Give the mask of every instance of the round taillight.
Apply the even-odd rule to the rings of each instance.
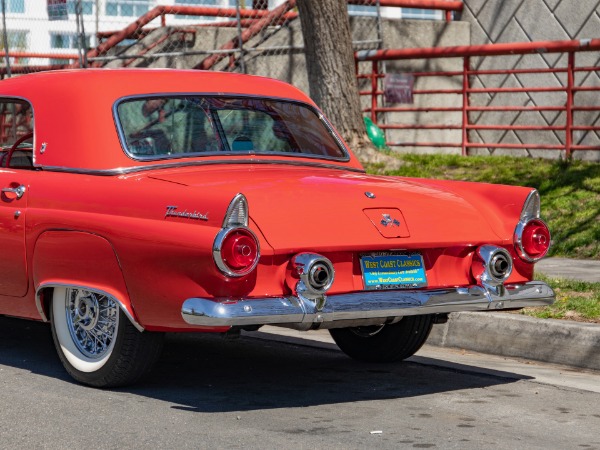
[[[540,220],[532,220],[525,225],[523,232],[523,250],[531,257],[535,259],[543,257],[549,249],[550,245],[550,233],[548,228],[545,223]]]
[[[247,274],[255,268],[260,255],[259,250],[259,244],[257,239],[251,231],[245,228],[231,228],[221,230],[215,241],[215,245],[213,249],[213,254],[218,267],[224,273],[231,276],[242,276]]]
[[[536,261],[544,257],[547,253],[551,244],[551,236],[547,225],[540,219],[533,219],[519,225],[517,230],[516,243],[520,256],[529,261]]]
[[[252,265],[257,258],[258,248],[256,241],[244,230],[236,230],[229,234],[224,240],[222,248],[222,258],[227,265],[233,269],[238,270],[242,270]]]

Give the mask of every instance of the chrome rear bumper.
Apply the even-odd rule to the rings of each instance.
[[[327,296],[325,305],[319,309],[320,304],[300,296],[258,298],[235,300],[216,301],[206,298],[191,298],[184,301],[182,308],[182,317],[188,324],[206,326],[241,326],[275,324],[287,324],[306,329],[324,327],[335,321],[385,319],[403,316],[466,311],[485,311],[549,305],[554,302],[554,293],[548,285],[538,280],[526,283],[501,286],[496,289],[486,289],[480,286],[434,290],[411,290],[365,291]]]

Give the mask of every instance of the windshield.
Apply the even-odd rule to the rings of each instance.
[[[336,159],[347,158],[346,154],[326,125],[310,107],[298,103],[262,98],[244,98],[205,96],[153,96],[153,97],[129,99],[120,102],[117,106],[117,114],[120,131],[127,153],[137,159],[162,159],[172,157],[198,156],[224,152],[256,154],[278,154]]]

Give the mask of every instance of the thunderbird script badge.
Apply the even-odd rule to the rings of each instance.
[[[186,210],[181,211],[177,211],[178,206],[167,206],[166,208],[165,219],[169,217],[178,217],[187,219],[208,221],[208,213],[202,214],[196,211],[190,212]]]

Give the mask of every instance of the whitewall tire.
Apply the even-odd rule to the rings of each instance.
[[[60,359],[68,373],[79,382],[96,387],[112,387],[121,386],[135,382],[149,370],[160,354],[163,335],[159,333],[139,332],[122,311],[117,301],[107,294],[78,287],[56,287],[52,296],[51,317],[53,339]]]

